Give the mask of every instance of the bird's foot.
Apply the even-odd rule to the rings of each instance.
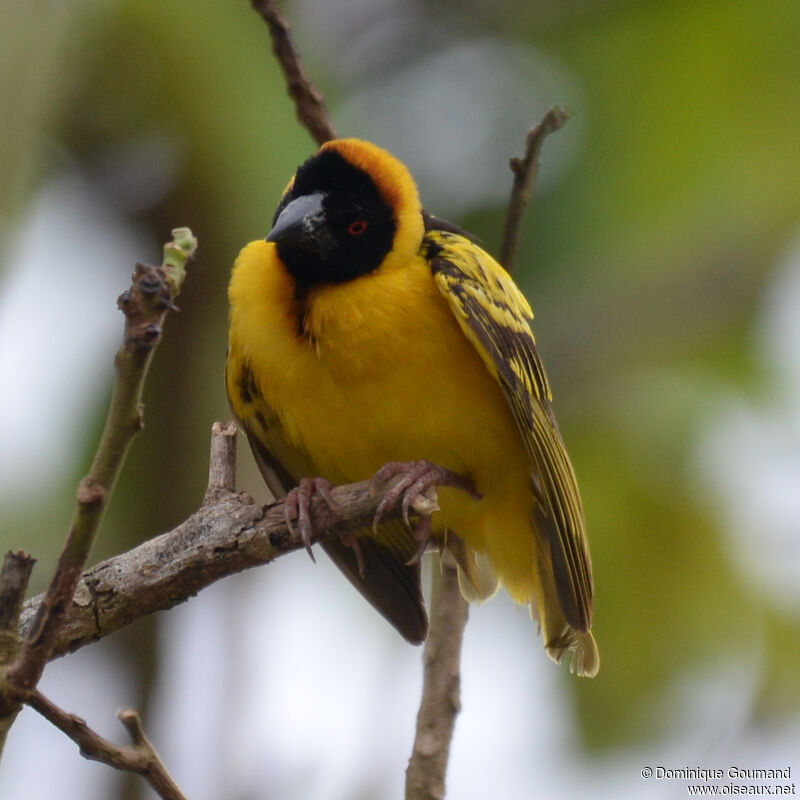
[[[408,462],[388,462],[373,477],[369,488],[374,494],[375,484],[400,476],[384,493],[373,518],[373,531],[377,534],[377,529],[383,514],[401,502],[402,517],[407,526],[411,527],[409,513],[412,509],[418,514],[419,518],[414,529],[414,536],[420,543],[420,547],[407,564],[414,564],[421,558],[431,537],[432,527],[431,514],[438,509],[437,489],[442,485],[461,489],[477,500],[481,497],[471,480],[426,460]]]
[[[337,512],[338,508],[332,496],[332,484],[324,478],[302,478],[297,486],[289,491],[285,499],[284,518],[289,531],[294,535],[296,522],[300,533],[300,537],[311,559],[316,562],[311,547],[312,519],[310,505],[313,497],[318,494],[333,512]]]

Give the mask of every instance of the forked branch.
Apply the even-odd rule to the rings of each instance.
[[[187,800],[164,766],[153,746],[145,736],[139,715],[134,709],[123,709],[116,715],[129,734],[132,743],[127,746],[119,746],[103,738],[88,726],[85,720],[58,707],[36,689],[27,700],[28,704],[76,743],[85,758],[103,763],[122,771],[137,773],[145,779],[162,800]]]
[[[203,504],[196,512],[174,530],[148,540],[132,550],[99,563],[84,572],[53,643],[52,657],[63,655],[104,637],[146,615],[171,608],[187,600],[212,583],[228,575],[267,563],[304,547],[299,531],[290,531],[286,525],[283,501],[264,507],[244,494],[234,492],[236,425],[215,423],[212,432],[209,484]],[[370,526],[382,493],[370,491],[370,480],[335,488],[331,491],[337,511],[333,512],[322,498],[313,498],[311,509],[314,522],[312,541],[322,541]],[[34,598],[24,605],[20,632],[23,637],[32,629],[41,598]],[[385,511],[383,520],[399,518],[400,508]]]

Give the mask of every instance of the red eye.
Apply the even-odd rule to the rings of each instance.
[[[367,222],[364,220],[357,220],[350,223],[348,227],[348,232],[350,235],[357,236],[363,233],[367,228]]]

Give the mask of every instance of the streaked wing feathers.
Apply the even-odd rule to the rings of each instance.
[[[505,271],[479,247],[462,237],[447,231],[430,231],[424,245],[438,287],[447,300],[460,326],[501,386],[509,403],[532,464],[531,484],[538,503],[531,522],[550,545],[555,580],[563,612],[570,625],[581,631],[589,631],[593,606],[593,584],[585,530],[584,516],[575,476],[551,408],[551,389],[536,348],[529,322],[532,312],[526,300]]]

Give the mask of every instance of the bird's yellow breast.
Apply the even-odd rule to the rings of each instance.
[[[257,241],[244,248],[237,261],[230,286],[231,314],[231,354],[248,363],[265,403],[274,412],[291,444],[309,455],[321,475],[336,483],[368,479],[387,461],[426,459],[472,478],[485,499],[476,503],[455,490],[440,490],[441,523],[459,532],[476,549],[483,551],[486,523],[503,528],[503,519],[512,514],[515,527],[525,527],[526,563],[530,563],[527,522],[532,502],[528,486],[530,466],[503,392],[461,330],[434,282],[427,262],[417,256],[400,268],[372,273],[340,285],[317,287],[302,304],[294,298],[293,284],[270,243]],[[247,411],[237,407],[237,394],[230,392],[238,415]]]

